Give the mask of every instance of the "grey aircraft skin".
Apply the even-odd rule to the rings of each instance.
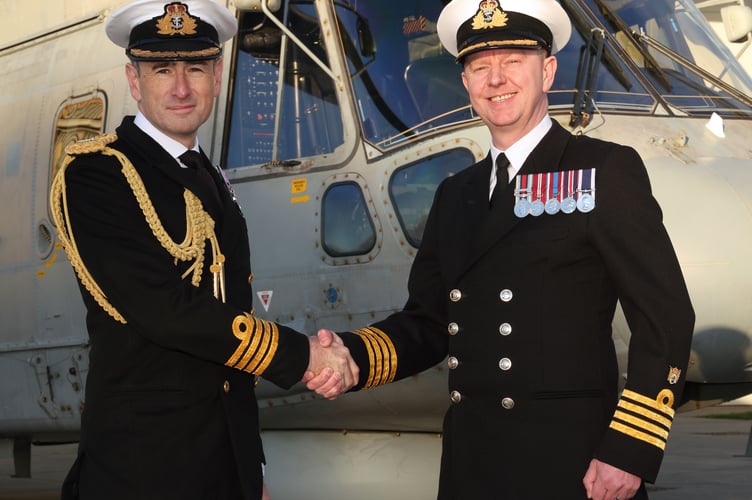
[[[321,327],[342,331],[362,327],[404,306],[407,276],[422,235],[422,226],[438,182],[487,155],[490,135],[470,107],[457,64],[440,46],[434,25],[444,2],[436,0],[238,0],[227,4],[238,16],[239,34],[225,45],[223,86],[212,116],[200,132],[202,146],[224,169],[249,224],[256,314],[312,334]],[[684,407],[714,405],[752,392],[752,178],[752,81],[691,0],[560,0],[573,23],[572,39],[558,56],[558,74],[549,96],[551,116],[574,132],[633,146],[643,158],[686,278],[697,316]],[[77,441],[88,365],[85,312],[73,272],[51,222],[48,188],[68,143],[113,131],[123,115],[136,113],[124,76],[125,54],[104,35],[104,22],[119,0],[86,0],[71,14],[36,0],[23,7],[32,17],[51,7],[61,22],[0,42],[0,114],[3,118],[0,157],[0,437],[15,439],[16,474],[29,475],[29,443]],[[258,387],[269,486],[274,498],[435,498],[439,466],[441,420],[448,403],[445,363],[424,372],[398,383],[326,401],[298,385],[288,392],[264,381]],[[630,332],[619,310],[612,331],[624,374]],[[734,29],[749,32],[746,7],[740,7]],[[335,478],[325,472],[335,466]]]

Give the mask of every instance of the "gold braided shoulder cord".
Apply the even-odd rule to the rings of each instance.
[[[210,269],[214,276],[214,296],[225,302],[224,271],[224,256],[220,250],[218,240],[214,231],[214,219],[204,210],[200,200],[189,190],[185,188],[184,197],[186,208],[186,234],[184,240],[178,244],[171,239],[161,222],[152,203],[142,180],[130,160],[121,152],[107,146],[118,138],[113,134],[109,134],[96,139],[73,144],[66,148],[66,157],[52,183],[50,197],[53,219],[57,227],[60,240],[73,267],[83,285],[101,307],[118,322],[126,324],[126,320],[109,301],[84,264],[77,247],[70,222],[66,193],[64,171],[78,154],[99,153],[117,158],[122,166],[122,172],[133,192],[152,232],[164,249],[178,261],[195,261],[182,276],[183,280],[192,272],[191,283],[198,288],[200,283],[203,267],[206,240],[211,241],[213,261]]]

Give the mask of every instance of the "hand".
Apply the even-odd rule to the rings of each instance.
[[[583,482],[589,499],[598,500],[624,500],[631,499],[636,493],[640,486],[642,481],[640,477],[617,468],[594,458],[590,463],[589,467],[583,479]]]
[[[353,387],[358,382],[359,368],[352,358],[349,351],[340,337],[330,330],[322,329],[317,332],[317,337],[309,337],[311,351],[309,365],[303,377],[302,381],[306,383],[307,388],[331,400],[336,399],[339,395]]]

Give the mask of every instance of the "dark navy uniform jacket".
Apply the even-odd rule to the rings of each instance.
[[[222,207],[192,170],[180,168],[175,160],[127,117],[117,131],[117,141],[108,146],[124,154],[136,168],[162,225],[174,242],[180,243],[186,235],[186,188],[197,195],[215,222],[220,251],[225,255],[226,300],[224,304],[213,295],[210,244],[206,245],[206,259],[199,287],[182,277],[192,262],[177,262],[158,240],[124,175],[122,163],[114,156],[96,152],[78,155],[64,173],[71,231],[82,261],[108,300],[126,320],[125,324],[113,319],[82,285],[91,347],[78,461],[69,475],[66,487],[84,499],[256,499],[261,498],[263,454],[254,389],[255,375],[260,375],[285,388],[300,380],[308,362],[308,338],[287,328],[253,317],[249,247],[245,220],[218,174],[214,176],[222,197]]]
[[[662,223],[662,213],[651,193],[647,172],[637,153],[632,148],[572,134],[555,124],[529,156],[518,175],[595,168],[596,207],[592,212],[519,217],[514,216],[514,182],[507,188],[501,201],[489,209],[490,157],[444,181],[438,189],[409,279],[409,298],[404,310],[359,331],[341,333],[361,368],[360,389],[395,381],[432,366],[447,356],[449,372],[439,499],[585,499],[582,479],[593,456],[652,482],[656,478],[675,408],[681,396],[695,318],[675,252]],[[631,330],[627,387],[618,395],[619,376],[611,326],[618,298]]]

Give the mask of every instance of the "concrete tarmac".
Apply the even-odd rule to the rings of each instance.
[[[713,418],[707,416],[752,412],[752,405],[724,405],[678,414],[673,425],[661,471],[655,485],[647,485],[651,500],[752,500],[752,457],[745,456],[748,447],[752,448],[748,442],[752,425],[752,420],[741,420]],[[32,478],[11,478],[14,471],[11,441],[0,440],[0,500],[58,500],[60,485],[75,456],[76,445],[32,446]]]
[[[648,485],[650,500],[752,500],[752,456],[747,456],[748,451],[752,455],[752,445],[749,441],[752,430],[752,420],[738,420],[707,417],[752,412],[752,406],[733,406],[725,405],[679,414],[675,419],[659,475],[654,485]]]

